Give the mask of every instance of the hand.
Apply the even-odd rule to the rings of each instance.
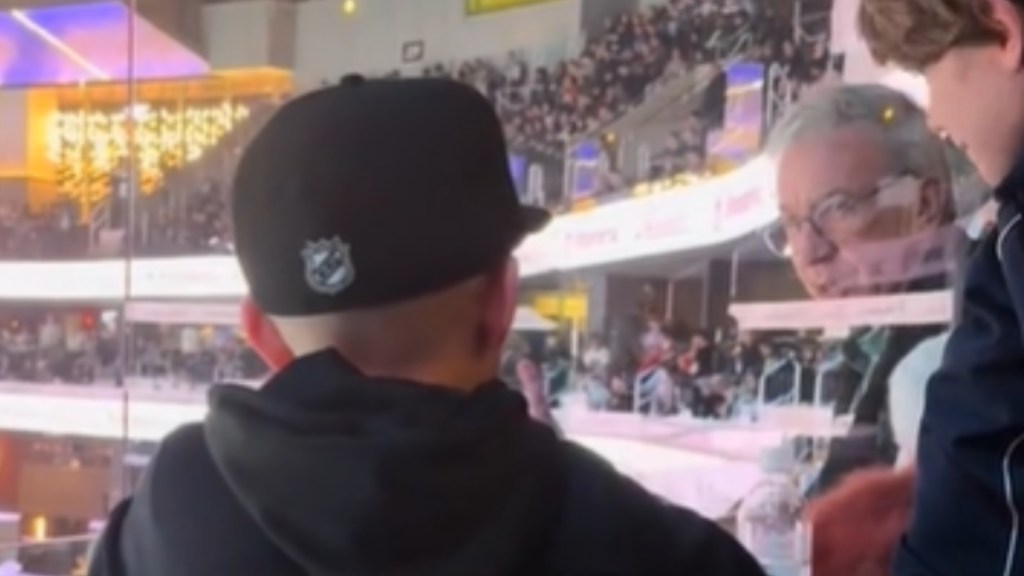
[[[807,511],[807,517],[813,528],[813,548],[812,561],[814,573],[841,576],[883,576],[888,575],[893,553],[908,523],[911,510],[914,481],[914,470],[910,468],[900,471],[885,469],[866,470],[853,473],[825,495],[811,503]]]

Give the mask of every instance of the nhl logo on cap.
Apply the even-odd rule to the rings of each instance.
[[[305,276],[307,283],[311,289],[318,293],[331,296],[339,294],[353,282],[355,277],[355,270],[351,257],[351,247],[339,238],[335,237],[307,243],[306,247],[301,252],[305,267]]]

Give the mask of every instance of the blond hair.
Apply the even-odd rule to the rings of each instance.
[[[991,22],[989,2],[982,0],[862,0],[858,13],[858,26],[874,59],[881,64],[893,64],[901,68],[919,72],[938,61],[952,48],[1000,42],[1003,33]]]

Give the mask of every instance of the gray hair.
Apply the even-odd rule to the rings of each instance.
[[[858,124],[875,126],[883,138],[894,170],[911,172],[923,178],[931,178],[948,183],[952,180],[951,168],[946,145],[940,137],[930,130],[925,113],[908,96],[897,90],[877,84],[842,85],[823,88],[791,106],[773,128],[766,143],[765,152],[769,158],[776,160],[789,148],[802,139],[823,134],[846,126]]]

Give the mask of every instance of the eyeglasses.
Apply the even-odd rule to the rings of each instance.
[[[837,250],[837,243],[860,233],[871,221],[880,207],[888,205],[902,205],[913,200],[918,188],[919,178],[910,172],[883,178],[869,189],[860,191],[835,189],[816,202],[805,216],[783,215],[763,232],[767,246],[779,257],[791,257],[789,238],[799,236],[807,228],[826,244],[829,251]]]

